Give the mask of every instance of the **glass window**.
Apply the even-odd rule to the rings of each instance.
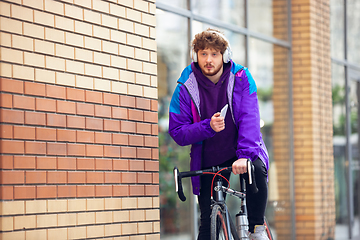
[[[188,9],[188,3],[187,5],[188,0],[170,0],[172,1],[166,0],[156,0],[156,2],[160,2],[165,4],[170,5],[174,7],[178,7]]]
[[[159,176],[160,180],[160,223],[162,239],[176,239],[177,236],[182,236],[182,239],[190,239],[191,215],[189,214],[190,210],[190,200],[183,203],[179,201],[175,191],[173,176],[173,166],[177,166],[183,171],[189,170],[189,148],[178,146],[168,134],[168,120],[169,104],[178,79],[183,69],[186,67],[189,55],[188,30],[188,19],[180,16],[157,9],[157,23],[156,27],[157,31],[157,52],[158,82],[158,91],[159,95],[158,99],[159,107],[158,111],[159,121],[160,167],[160,172]],[[190,183],[188,179],[184,179],[184,190],[186,196],[191,196],[190,191]]]
[[[360,40],[359,42],[360,36],[360,29],[359,25],[360,21],[360,1],[358,0],[347,0],[347,31],[348,37],[347,35],[348,53],[348,59],[349,61],[359,65],[360,63]]]
[[[344,1],[342,0],[331,0],[330,8],[331,10],[331,20],[330,18],[331,24],[331,56],[334,58],[340,59],[344,59],[345,55],[344,54],[344,38],[345,34],[344,29]]]
[[[205,16],[205,17],[222,21],[224,22],[233,24],[238,26],[245,27],[245,9],[244,0],[225,0],[221,1],[217,0],[192,0],[192,7],[193,13]]]
[[[248,26],[250,30],[261,33],[266,35],[271,36],[284,40],[288,40],[288,27],[287,0],[252,0],[248,2],[249,13],[248,15],[249,21]]]

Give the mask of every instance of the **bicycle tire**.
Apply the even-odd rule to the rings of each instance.
[[[273,240],[273,238],[269,225],[267,220],[265,216],[264,219],[264,224],[266,228],[266,232],[269,239],[269,240]]]
[[[231,239],[228,233],[228,230],[226,222],[226,216],[222,209],[220,205],[214,205],[212,209],[211,218],[211,223],[210,227],[211,233],[211,240],[231,240]]]

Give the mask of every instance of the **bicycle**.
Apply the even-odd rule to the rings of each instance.
[[[254,168],[251,161],[247,160],[247,174],[240,175],[240,191],[232,190],[228,181],[228,187],[223,186],[222,178],[227,179],[220,174],[223,172],[232,172],[232,167],[221,168],[217,166],[210,169],[200,170],[196,171],[180,172],[176,166],[174,169],[175,189],[181,201],[186,201],[186,198],[183,192],[182,183],[181,179],[186,177],[199,176],[205,174],[212,174],[214,175],[211,186],[214,189],[215,197],[213,195],[213,190],[211,194],[212,205],[211,206],[212,210],[211,217],[211,240],[241,240],[249,240],[248,235],[248,224],[246,206],[246,200],[245,177],[247,175],[250,188],[249,190],[255,193],[258,191],[254,176]],[[240,211],[236,216],[236,226],[234,225],[227,207],[223,193],[229,194],[240,199],[241,203]],[[265,217],[264,225],[266,226],[266,232],[269,239],[273,240],[271,232]]]

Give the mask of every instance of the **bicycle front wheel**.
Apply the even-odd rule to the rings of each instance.
[[[211,240],[231,240],[230,235],[228,232],[228,230],[226,222],[226,215],[222,209],[219,205],[214,205],[212,209],[211,218]]]

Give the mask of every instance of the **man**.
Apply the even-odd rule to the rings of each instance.
[[[241,174],[246,172],[246,161],[250,158],[255,168],[255,177],[259,192],[255,194],[247,192],[247,205],[250,235],[249,239],[268,239],[265,233],[264,216],[267,199],[267,188],[268,154],[260,132],[260,117],[255,83],[248,69],[231,61],[232,52],[229,43],[222,33],[213,29],[208,29],[198,34],[192,42],[192,55],[193,63],[184,69],[179,79],[170,104],[169,123],[169,132],[171,136],[179,145],[183,146],[191,144],[191,160],[190,167],[192,171],[217,166],[233,166],[233,174]],[[201,214],[198,240],[210,239],[210,222],[211,206],[210,195],[212,190],[210,186],[212,176],[192,177],[193,192],[198,197]],[[228,108],[225,117],[220,116],[220,110],[228,103]]]

